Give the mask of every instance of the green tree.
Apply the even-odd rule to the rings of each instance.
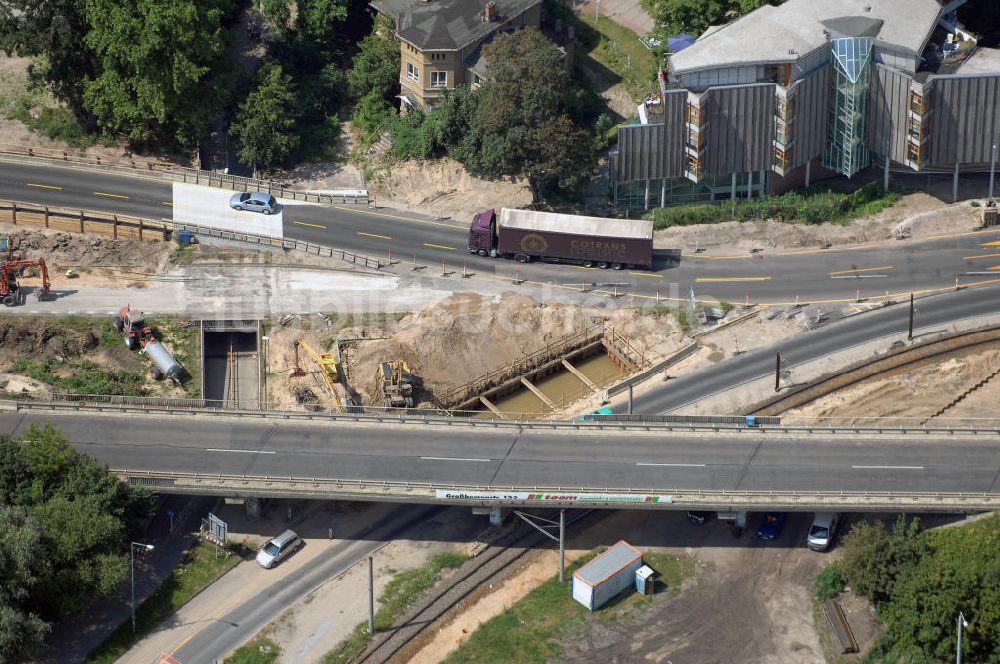
[[[38,523],[31,518],[23,508],[0,505],[0,661],[13,661],[16,657],[31,653],[41,646],[43,638],[49,629],[49,625],[36,613],[27,607],[29,596],[40,576],[45,573],[46,563],[41,544],[42,533]]]
[[[399,81],[401,62],[399,43],[393,36],[393,28],[390,20],[379,14],[371,33],[365,36],[359,44],[359,49],[352,61],[352,66],[347,75],[348,84],[352,96],[359,100],[369,94],[377,93],[390,104],[399,90]]]
[[[658,25],[663,26],[668,34],[683,32],[699,36],[708,26],[726,23],[765,4],[779,4],[784,0],[643,0],[643,4]]]
[[[73,112],[80,115],[84,108],[84,83],[98,75],[98,61],[93,51],[80,41],[90,28],[87,19],[87,0],[0,0],[0,46],[6,53],[35,58],[29,70],[32,79],[45,83],[57,99],[66,103]]]
[[[328,52],[336,51],[340,26],[347,17],[348,13],[348,5],[347,0],[298,0],[298,21],[301,29],[305,36],[315,44]]]
[[[240,105],[235,120],[230,129],[231,133],[238,143],[238,154],[245,163],[266,171],[284,162],[299,143],[299,138],[294,129],[300,113],[294,82],[291,77],[283,73],[281,66],[272,62],[260,69],[257,86]]]
[[[469,124],[469,130],[455,153],[471,171],[490,177],[515,176],[527,178],[536,199],[549,187],[570,191],[585,182],[593,172],[596,161],[591,138],[588,132],[576,124],[569,114],[573,93],[561,51],[538,31],[529,28],[498,36],[484,48],[484,56],[489,63],[489,80],[474,92],[479,98]]]
[[[87,18],[90,28],[82,42],[95,53],[99,65],[97,75],[85,82],[84,103],[106,133],[125,136],[134,144],[174,143],[191,147],[204,133],[213,116],[212,97],[208,81],[211,68],[224,51],[227,36],[222,20],[232,8],[231,0],[135,0],[127,4],[114,0],[87,0]]]

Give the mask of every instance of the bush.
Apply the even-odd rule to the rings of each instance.
[[[831,599],[843,591],[845,585],[845,581],[841,571],[835,564],[827,564],[816,577],[816,599],[820,601]]]
[[[366,133],[371,140],[377,139],[377,134],[381,132],[394,113],[392,108],[387,104],[379,93],[373,92],[361,98],[355,107],[352,119],[354,125]]]

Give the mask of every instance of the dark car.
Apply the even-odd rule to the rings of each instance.
[[[758,529],[757,534],[758,538],[765,540],[773,540],[779,537],[788,513],[778,512],[769,512],[765,515],[764,520]]]
[[[695,524],[703,524],[710,519],[713,513],[709,511],[687,511],[687,520]]]
[[[266,193],[260,192],[245,192],[232,195],[229,202],[231,208],[238,211],[245,210],[259,212],[268,215],[278,212],[278,204],[275,198]]]

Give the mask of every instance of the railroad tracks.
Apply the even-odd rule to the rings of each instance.
[[[386,664],[412,644],[417,638],[477,589],[498,579],[518,561],[540,544],[550,542],[544,535],[524,524],[520,524],[508,543],[491,545],[466,564],[470,569],[461,569],[447,585],[440,589],[429,600],[403,617],[393,630],[376,634],[372,643],[364,653],[355,660],[356,664]],[[592,514],[595,510],[586,510],[569,515],[566,525],[574,523]],[[404,661],[415,653],[411,652],[395,661]]]

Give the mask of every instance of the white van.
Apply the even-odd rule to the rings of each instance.
[[[816,513],[809,531],[807,538],[807,547],[813,550],[820,551],[828,549],[831,543],[835,534],[839,519],[839,514],[833,513]]]

